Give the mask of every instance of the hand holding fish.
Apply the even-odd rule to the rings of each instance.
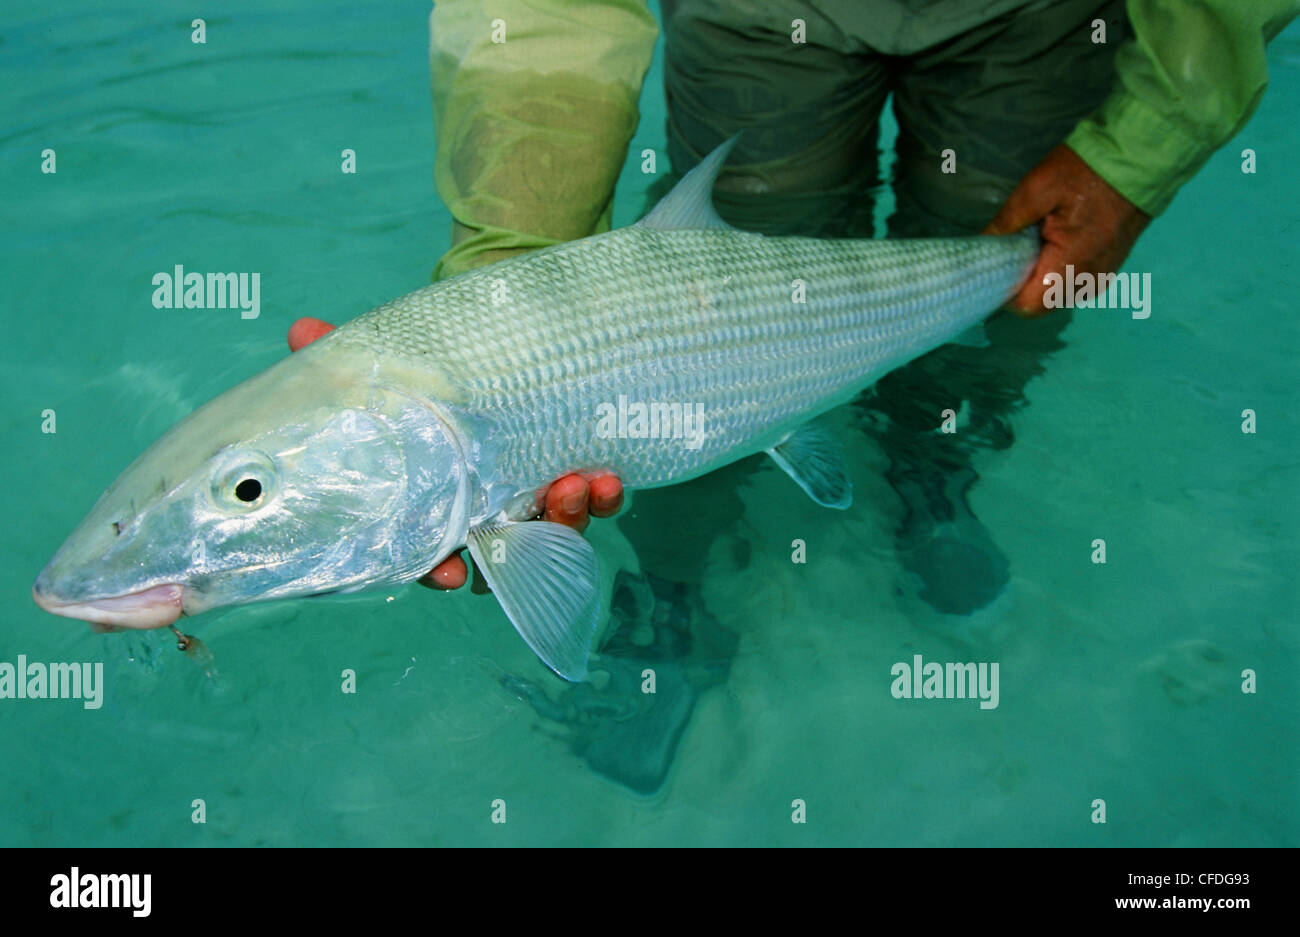
[[[582,532],[589,522],[589,516],[608,517],[616,514],[623,504],[623,488],[618,476],[611,473],[596,473],[591,475],[569,474],[558,479],[547,488],[538,492],[538,503],[545,505],[544,516],[546,520],[562,524]],[[468,570],[461,550],[449,557],[417,581],[427,587],[447,590],[459,588],[468,580]],[[287,335],[290,351],[295,352],[336,328],[332,324],[313,317],[302,317],[294,322]]]
[[[1091,169],[1073,150],[1060,144],[1020,181],[983,234],[1011,234],[1040,221],[1043,247],[1033,271],[1007,307],[1025,316],[1038,316],[1048,311],[1044,303],[1045,277],[1054,272],[1065,278],[1069,264],[1075,273],[1114,273],[1124,262],[1137,239],[1151,219]]]

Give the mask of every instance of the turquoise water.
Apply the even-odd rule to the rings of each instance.
[[[0,700],[0,845],[840,844],[1297,845],[1297,438],[1297,198],[1295,110],[1300,94],[1300,28],[1293,26],[1270,46],[1271,87],[1255,119],[1185,190],[1141,240],[1126,269],[1153,272],[1152,318],[1079,312],[1015,422],[1016,445],[982,457],[971,504],[1013,564],[1009,594],[993,612],[961,626],[933,619],[895,593],[897,499],[883,479],[884,458],[840,412],[854,468],[855,506],[846,514],[815,508],[775,469],[744,466],[629,504],[622,522],[596,522],[589,535],[609,567],[636,565],[623,531],[661,544],[646,566],[692,585],[690,641],[660,612],[631,629],[609,686],[574,693],[539,665],[489,597],[417,589],[226,610],[184,622],[213,652],[215,677],[174,648],[169,633],[101,636],[35,608],[28,591],[40,567],[121,468],[191,408],[282,357],[287,326],[301,314],[341,321],[423,283],[446,244],[449,218],[432,190],[433,137],[427,74],[427,4],[225,5],[202,47],[189,42],[190,5],[130,2],[112,14],[80,1],[58,11],[7,6],[0,31],[5,316],[3,440],[7,466],[0,661],[103,661],[106,692],[98,711],[71,700]],[[151,277],[174,267],[261,272],[261,317],[244,321],[235,310],[155,310]],[[919,654],[927,661],[998,661],[1001,704],[893,699],[890,666]],[[663,101],[657,61],[631,153],[663,146]],[[652,181],[631,158],[620,185],[615,223],[633,220]],[[649,659],[661,674],[655,698],[637,693],[635,676]],[[719,501],[737,507],[719,529],[700,530]],[[1243,147],[1259,152],[1258,174],[1238,170]],[[341,149],[357,151],[358,174],[339,173]],[[808,542],[808,563],[789,562],[794,538]],[[57,151],[57,174],[39,172],[43,149]],[[1089,561],[1094,538],[1107,540],[1107,564]],[[340,692],[342,670],[356,670],[358,693]],[[1259,415],[1256,435],[1239,430],[1245,408]],[[1244,669],[1258,673],[1258,693],[1241,693]],[[1107,823],[1090,823],[1096,798],[1106,801]],[[793,800],[805,801],[807,823],[791,823]],[[44,410],[55,410],[57,433],[42,433]],[[505,802],[507,823],[491,823],[494,800]],[[206,802],[206,824],[191,822],[196,798]],[[677,634],[667,651],[644,643]]]

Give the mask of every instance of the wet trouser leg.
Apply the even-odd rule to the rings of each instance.
[[[976,234],[989,221],[1018,181],[1106,95],[1113,79],[1113,49],[1127,36],[1121,0],[1069,0],[1020,9],[897,63],[893,105],[900,129],[893,185],[896,207],[887,224],[890,237]],[[980,448],[1005,449],[1014,439],[1010,417],[1025,404],[1024,389],[1050,353],[1064,346],[1059,337],[1069,322],[1068,310],[1027,322],[1003,312],[988,321],[989,347],[945,346],[884,377],[859,404],[885,418],[869,420],[890,460],[888,478],[906,506],[898,538],[900,558],[921,596],[941,612],[964,615],[988,604],[1002,591],[1009,574],[1008,563],[971,512],[965,496],[977,478],[971,459]],[[954,433],[941,432],[945,409],[969,420]],[[1093,44],[1093,20],[1107,19],[1107,44]],[[941,171],[947,150],[957,163],[954,174]]]
[[[762,22],[748,8],[717,0],[664,0],[669,153],[676,169],[687,168],[736,130],[745,130],[714,193],[719,212],[734,225],[771,234],[871,236],[878,117],[890,91],[900,129],[892,187],[896,206],[886,225],[890,236],[946,236],[976,233],[988,222],[1020,178],[1105,97],[1113,80],[1113,49],[1127,37],[1123,0],[1060,0],[1033,2],[948,36],[941,25],[918,18],[883,36],[872,33],[880,18],[846,5],[829,29],[810,5],[792,1]],[[1024,404],[1024,388],[1059,342],[1069,314],[1060,312],[1028,322],[1002,313],[989,322],[990,347],[945,346],[886,376],[858,402],[873,417],[866,422],[890,458],[889,479],[906,508],[897,546],[920,594],[943,612],[966,613],[983,606],[1000,592],[1009,575],[1006,560],[970,512],[965,495],[976,479],[971,457],[980,448],[1005,448],[1013,439],[1009,417]],[[944,38],[904,52],[882,47],[901,36],[922,37],[928,29]],[[794,47],[787,27],[794,16],[808,23],[806,46]],[[961,413],[964,423],[956,433],[939,433],[945,410]],[[1107,20],[1106,44],[1093,43],[1093,21]],[[957,172],[944,172],[944,150],[952,150]]]

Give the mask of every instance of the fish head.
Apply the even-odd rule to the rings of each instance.
[[[345,591],[418,578],[465,542],[469,512],[468,471],[455,433],[430,404],[384,384],[373,353],[321,340],[211,401],[174,426],[121,474],[41,572],[32,590],[35,601],[49,612],[106,626],[146,628],[170,625],[183,614],[267,599]]]

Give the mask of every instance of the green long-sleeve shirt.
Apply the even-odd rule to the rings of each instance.
[[[1261,101],[1267,82],[1265,45],[1300,12],[1298,0],[1128,0],[1127,10],[1135,37],[1116,53],[1116,85],[1101,107],[1078,125],[1065,141],[1093,170],[1138,207],[1154,216],[1164,211],[1176,193],[1214,153],[1243,127]]]

